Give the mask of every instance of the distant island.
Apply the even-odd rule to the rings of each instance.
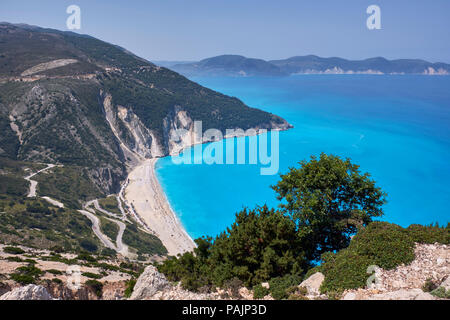
[[[234,76],[238,77],[247,76],[287,76],[295,74],[410,74],[433,75],[450,75],[450,64],[442,63],[432,63],[424,60],[416,59],[403,59],[389,60],[382,57],[378,57],[361,60],[349,60],[336,57],[324,58],[313,55],[291,57],[287,59],[266,61],[261,59],[248,58],[240,55],[222,55],[210,58],[195,62],[191,62],[171,63],[167,61],[162,62],[161,66],[167,67],[186,76]]]

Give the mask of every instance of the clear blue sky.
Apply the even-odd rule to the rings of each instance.
[[[127,48],[142,57],[152,60],[196,60],[221,54],[236,54],[266,59],[285,58],[296,55],[314,54],[327,57],[336,56],[353,59],[381,56],[389,58],[420,58],[432,61],[450,62],[450,0],[234,0],[130,0],[124,1],[50,0],[0,0],[0,21],[29,24],[66,30],[67,5],[75,4],[81,7],[81,32]],[[366,9],[371,3],[381,7],[382,30],[367,30],[366,25]]]

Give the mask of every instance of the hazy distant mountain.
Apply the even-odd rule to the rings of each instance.
[[[245,58],[247,57],[236,55],[222,55],[220,56],[214,57],[202,60],[198,62],[173,65],[171,69],[180,73],[186,76],[281,76],[288,74],[282,71],[281,71],[279,67],[261,59]]]
[[[380,57],[354,61],[335,57],[329,58],[323,58],[312,55],[302,56],[293,57],[283,60],[273,60],[269,62],[277,66],[283,71],[290,74],[303,73],[329,73],[333,74],[346,73],[355,73],[410,74],[448,74],[450,71],[450,65],[443,63],[431,63],[423,60],[413,59],[406,59],[390,60]]]
[[[418,59],[406,59],[388,60],[382,57],[371,58],[363,60],[349,60],[337,57],[323,58],[313,55],[292,57],[287,59],[266,61],[259,59],[254,59],[236,55],[223,55],[191,63],[171,63],[165,62],[166,66],[186,76],[281,76],[293,74],[425,74],[429,75],[438,74],[450,74],[450,65],[445,63],[432,63]]]

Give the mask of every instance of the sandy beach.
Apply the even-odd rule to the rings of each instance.
[[[179,220],[171,208],[165,195],[156,177],[154,167],[157,159],[149,159],[144,161],[133,169],[128,177],[129,181],[125,191],[125,197],[128,203],[133,205],[136,212],[162,242],[168,251],[169,255],[176,255],[184,252],[193,250],[195,244],[187,233]]]

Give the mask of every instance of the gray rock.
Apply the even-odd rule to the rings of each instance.
[[[437,299],[430,294],[424,292],[420,289],[403,289],[399,290],[385,293],[377,294],[368,297],[369,300],[433,300]]]
[[[443,287],[446,291],[449,290],[450,290],[450,276],[448,276],[445,281],[443,281],[440,285],[440,287]]]
[[[135,300],[145,300],[150,299],[157,293],[161,291],[170,287],[169,283],[163,274],[159,273],[154,266],[148,266],[144,271],[137,281],[130,299]]]
[[[0,300],[53,300],[53,298],[44,287],[31,284],[24,287],[15,288],[15,289],[4,294],[0,298]]]
[[[299,287],[303,287],[307,289],[307,295],[320,295],[320,293],[319,289],[324,279],[324,275],[322,273],[318,272],[312,275],[307,279],[302,282],[299,286]]]

